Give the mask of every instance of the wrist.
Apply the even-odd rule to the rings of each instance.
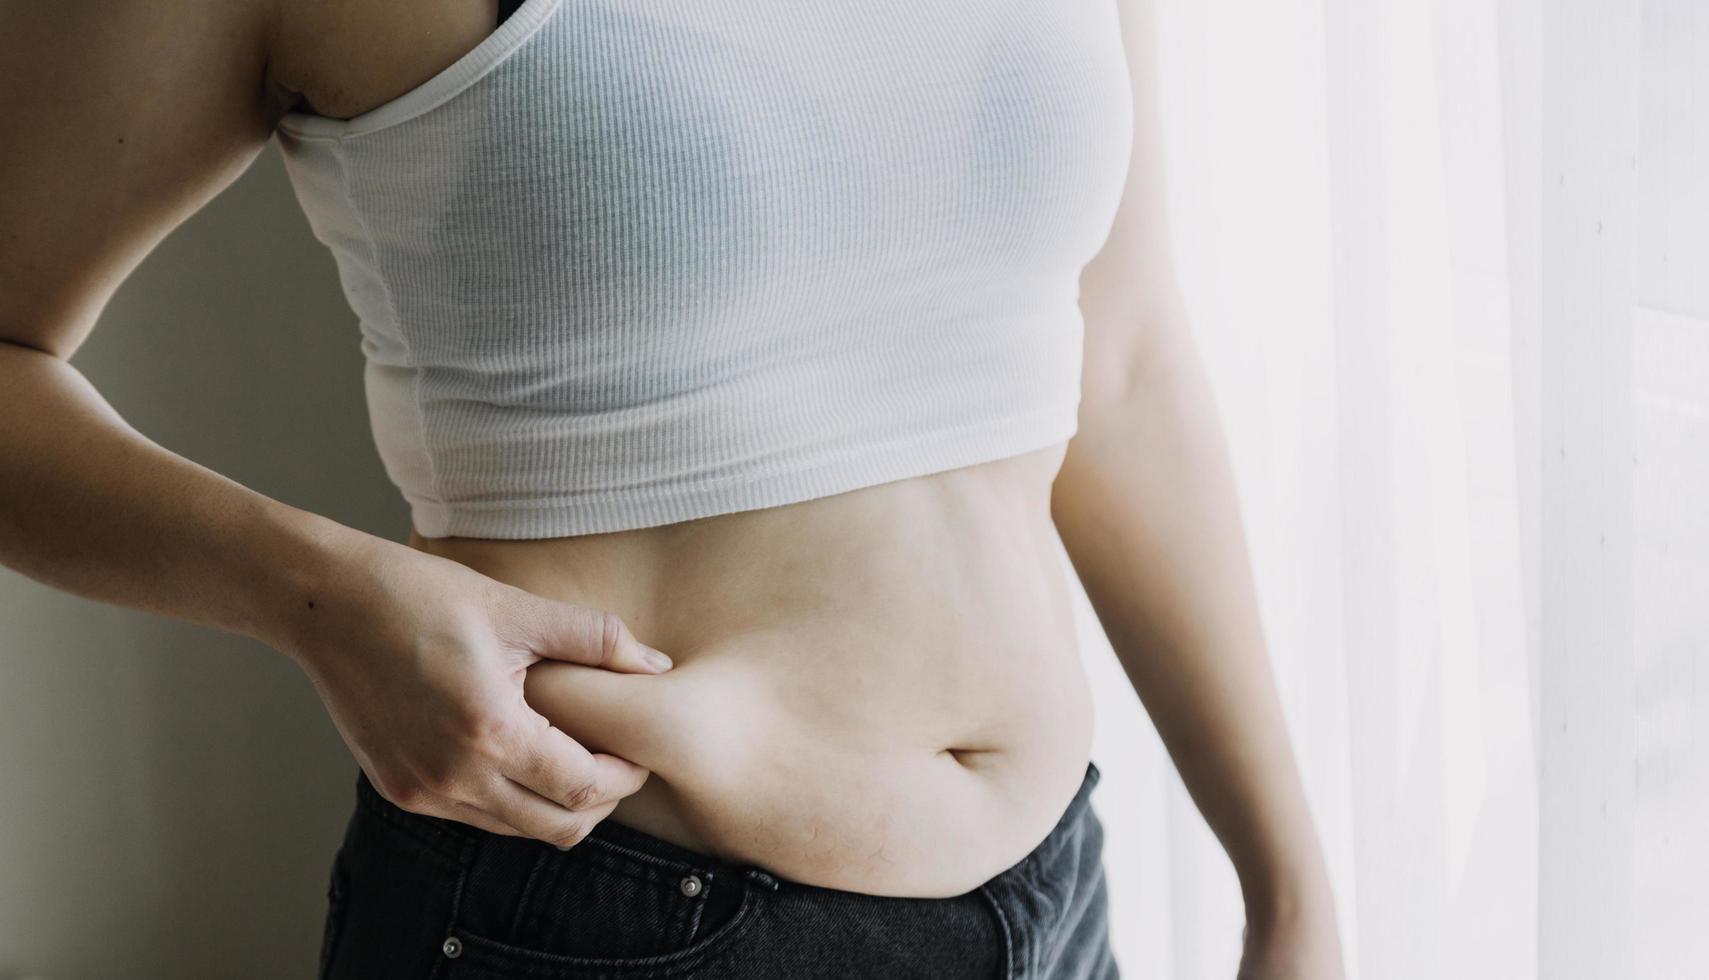
[[[1271,866],[1259,871],[1243,871],[1239,876],[1248,923],[1255,931],[1282,928],[1319,919],[1332,919],[1334,915],[1332,893],[1326,873],[1319,859],[1290,866]]]
[[[242,631],[298,662],[318,645],[315,641],[328,619],[349,601],[372,562],[365,556],[381,539],[316,514],[266,499],[249,521],[244,552],[260,558],[247,584],[248,614]]]

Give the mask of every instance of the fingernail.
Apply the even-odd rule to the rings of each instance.
[[[663,653],[653,648],[642,645],[642,654],[647,663],[656,669],[661,671],[670,669],[672,665],[671,659]]]

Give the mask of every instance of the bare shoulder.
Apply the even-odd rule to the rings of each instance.
[[[54,0],[0,4],[0,89],[9,93],[0,108],[0,272],[0,339],[68,357],[85,338],[113,291],[163,237],[235,179],[263,149],[280,108],[267,80],[273,0]]]

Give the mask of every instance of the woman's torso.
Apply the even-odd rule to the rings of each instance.
[[[1054,447],[1022,456],[780,507],[633,531],[531,542],[416,538],[411,543],[538,594],[611,610],[643,641],[672,655],[676,667],[662,675],[622,674],[566,663],[540,663],[531,669],[526,694],[531,704],[590,749],[622,755],[654,774],[608,818],[705,852],[748,861],[795,881],[880,894],[951,895],[966,891],[1018,860],[1043,838],[1079,785],[1089,753],[1092,717],[1067,588],[1048,515],[1049,486],[1063,453]]]
[[[1059,444],[1013,457],[782,506],[615,533],[526,541],[411,537],[411,544],[544,596],[612,610],[643,641],[672,655],[677,666],[665,675],[627,675],[544,661],[529,672],[527,697],[536,708],[587,747],[623,756],[652,770],[652,778],[608,818],[690,847],[755,864],[796,881],[877,894],[937,896],[963,893],[1021,858],[1043,838],[1082,782],[1091,741],[1091,703],[1077,648],[1070,597],[1049,517],[1050,488],[1065,449]],[[273,81],[319,115],[352,117],[422,82],[491,32],[497,4],[435,0],[399,20],[394,6],[365,1],[295,6],[279,27]]]

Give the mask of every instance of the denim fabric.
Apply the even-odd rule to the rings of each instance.
[[[410,813],[386,801],[358,771],[355,808],[333,862],[319,976],[323,980],[490,980],[639,980],[643,978],[762,980],[841,978],[976,980],[1114,980],[1119,976],[1109,944],[1101,824],[1089,804],[1100,771],[1090,762],[1082,785],[1050,834],[1023,859],[971,891],[949,898],[908,898],[871,895],[793,882],[752,866],[723,861],[608,820],[598,823],[586,839],[566,852],[532,839],[492,834],[466,824]]]

